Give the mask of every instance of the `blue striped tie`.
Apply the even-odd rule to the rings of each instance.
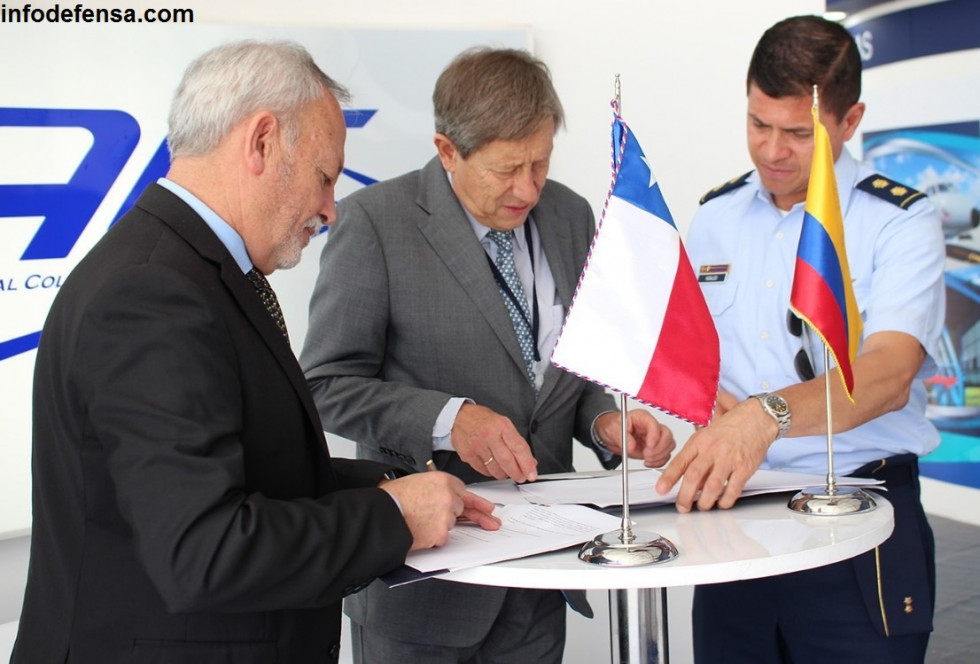
[[[524,289],[516,269],[512,240],[513,232],[490,230],[488,235],[498,247],[495,263],[504,281],[520,304],[520,310],[501,285],[499,287],[516,333],[526,365],[527,371],[531,384],[535,384],[534,360],[536,341],[533,337],[529,323],[531,318]]]

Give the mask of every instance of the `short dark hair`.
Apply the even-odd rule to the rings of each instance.
[[[555,132],[563,125],[563,110],[546,65],[525,50],[476,47],[459,54],[438,77],[433,94],[435,130],[449,138],[464,159],[493,140],[521,140],[533,134],[546,119],[553,119]]]
[[[841,25],[818,16],[796,16],[779,21],[764,33],[755,48],[749,66],[746,84],[748,90],[753,83],[765,94],[774,98],[812,94],[812,85],[818,85],[821,107],[830,112],[839,120],[860,98],[862,64],[857,46],[851,34]]]

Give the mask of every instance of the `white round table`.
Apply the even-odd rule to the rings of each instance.
[[[873,548],[889,537],[893,527],[893,509],[888,501],[875,492],[876,510],[841,516],[814,516],[791,511],[786,505],[791,494],[772,494],[741,499],[733,509],[679,514],[673,505],[643,509],[631,508],[630,515],[637,533],[659,534],[677,545],[678,557],[667,562],[637,567],[613,567],[583,562],[578,557],[578,547],[456,571],[439,577],[446,580],[485,585],[549,589],[607,589],[610,594],[610,606],[614,613],[611,638],[614,662],[667,662],[665,588],[742,580],[804,570],[848,559]]]

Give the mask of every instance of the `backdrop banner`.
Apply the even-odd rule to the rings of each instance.
[[[927,194],[939,211],[947,245],[947,312],[938,375],[928,380],[929,396],[927,414],[943,435],[939,449],[921,460],[922,475],[967,487],[980,488],[980,227],[980,88],[975,84],[980,76],[980,32],[973,28],[980,22],[980,4],[972,0],[951,0],[887,12],[883,11],[864,21],[845,23],[857,41],[865,67],[863,98],[869,108],[861,127],[863,159],[881,173]]]
[[[431,93],[437,76],[456,54],[473,45],[531,48],[530,32],[525,29],[473,30],[385,30],[158,23],[108,24],[58,23],[8,25],[0,42],[0,88],[4,93],[0,105],[0,537],[23,533],[30,527],[31,394],[33,366],[40,332],[50,304],[69,272],[147,185],[166,173],[170,160],[165,141],[170,101],[187,63],[209,47],[238,38],[287,38],[302,43],[326,72],[352,91],[354,99],[346,114],[348,127],[345,175],[338,184],[338,198],[371,183],[420,167],[434,154]],[[320,252],[328,234],[321,234],[312,241],[297,269],[276,272],[270,279],[280,298],[295,352],[301,348],[307,327],[307,312]]]

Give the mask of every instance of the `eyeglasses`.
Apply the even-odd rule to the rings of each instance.
[[[801,339],[804,343],[794,358],[794,367],[799,378],[803,381],[807,381],[815,378],[815,372],[813,366],[806,349],[806,340],[804,336],[804,322],[794,314],[792,310],[787,310],[787,327],[790,334]]]

